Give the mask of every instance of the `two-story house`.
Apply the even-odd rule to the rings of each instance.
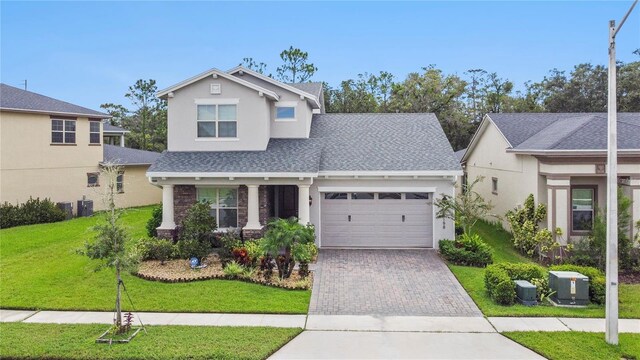
[[[452,221],[435,218],[434,198],[453,194],[456,177],[463,173],[437,118],[432,114],[325,114],[322,87],[319,83],[286,84],[242,67],[237,67],[226,72],[212,69],[160,91],[158,96],[168,101],[168,149],[147,171],[150,181],[163,189],[163,221],[158,231],[161,236],[170,237],[181,222],[188,208],[197,201],[208,200],[220,229],[240,228],[245,239],[260,236],[269,218],[297,216],[301,223],[315,225],[318,245],[322,247],[374,247],[387,248],[416,247],[437,247],[437,240],[454,238],[454,227]]]
[[[504,226],[509,226],[503,215],[509,210],[521,206],[528,195],[533,193],[536,203],[546,204],[547,218],[544,225],[551,229],[561,228],[563,235],[558,241],[566,244],[569,239],[576,240],[590,233],[596,212],[606,207],[607,169],[607,113],[501,113],[486,115],[472,139],[461,160],[465,170],[465,177],[469,182],[481,175],[485,180],[473,189],[495,205],[493,212],[501,216]],[[634,223],[640,220],[640,113],[619,113],[617,118],[618,128],[618,179],[624,194],[632,200],[631,214]],[[630,235],[637,235],[637,229],[629,228]]]
[[[106,162],[117,163],[123,167],[123,172],[118,178],[118,193],[116,203],[120,208],[158,203],[161,199],[161,191],[149,184],[145,174],[149,166],[161,154],[153,152],[137,150],[123,147],[126,130],[103,124],[103,120],[109,118],[107,114],[0,83],[0,202],[23,203],[31,197],[48,198],[55,202],[71,202],[76,210],[76,201],[84,199],[93,200],[95,210],[104,209],[101,197],[100,178],[100,165]],[[119,145],[109,145],[103,140],[115,138]]]

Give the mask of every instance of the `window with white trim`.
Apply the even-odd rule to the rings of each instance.
[[[58,144],[76,144],[76,120],[72,120],[52,119],[51,136],[51,143]]]
[[[226,188],[222,187],[218,188],[212,187],[198,187],[197,194],[198,201],[209,201],[211,205],[211,215],[215,218],[219,229],[234,228],[238,226],[237,188]]]
[[[295,107],[293,106],[276,106],[276,117],[275,115],[276,120],[288,120],[295,119]]]
[[[197,104],[197,138],[233,138],[237,137],[237,105],[233,104]]]
[[[100,144],[100,125],[101,125],[100,121],[91,121],[89,122],[90,126],[90,136],[89,143],[92,144]]]
[[[593,227],[595,204],[595,186],[593,187],[589,187],[571,188],[571,212],[572,232],[590,232]]]

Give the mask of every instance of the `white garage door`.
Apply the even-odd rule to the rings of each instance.
[[[432,193],[366,192],[347,193],[333,192],[321,193],[321,247],[376,247],[383,248],[406,247],[433,247],[433,226]]]

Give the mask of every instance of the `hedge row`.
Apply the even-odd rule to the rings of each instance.
[[[30,198],[26,203],[14,205],[10,203],[6,202],[0,205],[0,228],[8,228],[18,226],[35,224],[56,222],[65,220],[65,213],[60,209],[53,202],[48,199],[43,200]]]
[[[480,237],[475,234],[471,236],[463,235],[457,241],[447,240],[441,240],[439,243],[439,250],[443,257],[450,262],[457,265],[481,267],[485,267],[489,264],[493,264],[493,259],[492,255],[493,251],[491,247],[482,241]]]

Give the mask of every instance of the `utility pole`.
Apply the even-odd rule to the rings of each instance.
[[[606,277],[606,343],[618,345],[618,318],[619,314],[618,303],[618,204],[617,193],[618,189],[617,178],[617,114],[615,37],[639,0],[635,0],[617,27],[614,20],[609,21],[609,52],[608,85],[608,114],[607,187],[607,217]]]

